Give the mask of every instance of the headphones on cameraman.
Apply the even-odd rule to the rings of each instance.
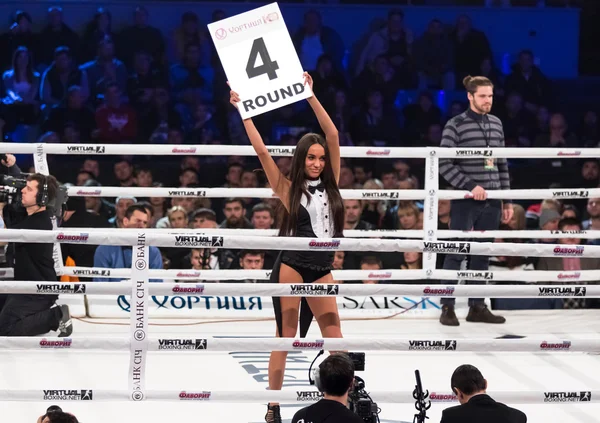
[[[44,176],[43,174],[44,178],[43,186],[41,192],[38,188],[38,192],[36,198],[36,202],[38,206],[42,207],[47,205],[48,203],[48,178],[45,174]]]

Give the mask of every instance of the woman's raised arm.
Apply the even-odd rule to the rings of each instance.
[[[340,151],[338,130],[332,120],[315,95],[313,95],[307,99],[316,116],[320,126],[325,135],[329,155],[329,159],[331,164],[336,182],[337,184],[339,182],[340,170],[341,166],[340,161]],[[308,72],[304,72],[305,84],[308,84],[312,91],[313,83],[312,78]]]
[[[291,183],[281,172],[270,154],[260,134],[256,128],[251,118],[243,119],[244,127],[251,143],[260,161],[269,183],[275,194],[279,197],[286,209],[289,209],[289,200],[288,196]],[[230,91],[230,103],[237,108],[240,100],[239,95],[234,91]]]

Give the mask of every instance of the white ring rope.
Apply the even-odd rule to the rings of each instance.
[[[249,198],[277,198],[271,188],[176,188],[141,187],[69,187],[68,196],[103,197],[134,196],[139,197],[179,197],[220,198],[234,197]],[[572,189],[533,189],[511,190],[487,190],[488,199],[515,200],[548,199],[571,199],[594,198],[600,197],[600,188],[581,189],[576,188]],[[424,190],[379,190],[341,189],[340,193],[343,199],[374,200],[423,200],[428,193]],[[472,194],[468,191],[446,190],[439,190],[434,194],[441,200],[459,200],[472,198]]]
[[[463,271],[419,269],[409,269],[405,270],[397,269],[383,269],[379,270],[332,270],[334,280],[344,281],[367,280],[424,280],[431,279],[450,280],[510,281],[521,282],[567,282],[600,281],[600,270],[564,271],[521,271],[515,270],[493,271]],[[153,279],[172,279],[194,281],[202,280],[211,281],[253,279],[260,280],[269,280],[272,270],[259,269],[253,270],[237,269],[215,270],[171,269],[167,270],[149,269],[149,276]],[[58,274],[78,277],[131,278],[131,268],[119,268],[115,269],[91,267],[64,267]]]
[[[369,284],[352,284],[348,285],[340,284],[259,284],[231,283],[219,284],[215,283],[199,284],[153,283],[149,285],[149,295],[251,296],[286,296],[290,297],[327,296],[349,297],[354,296],[403,296],[426,297],[467,297],[522,298],[571,298],[575,297],[600,298],[600,285],[555,285],[513,286],[491,285],[431,285],[393,284],[389,285]],[[0,293],[33,294],[46,294],[51,295],[64,294],[87,295],[131,295],[132,284],[128,281],[120,282],[61,283],[33,281],[9,281],[0,285]]]
[[[138,237],[143,234],[149,245],[161,247],[241,249],[266,250],[274,248],[278,250],[313,251],[368,251],[449,253],[496,256],[578,257],[600,257],[600,246],[588,245],[495,243],[485,242],[424,241],[391,239],[320,238],[316,239],[297,237],[278,237],[275,244],[270,238],[263,237],[182,235],[166,233],[162,234],[155,231],[146,233],[141,229],[137,234],[117,230],[101,232],[55,231],[15,229],[0,230],[0,241],[16,242],[89,244],[96,245],[136,245]]]
[[[450,336],[438,339],[429,337],[401,338],[304,338],[300,339],[288,338],[224,338],[198,337],[190,335],[189,337],[170,336],[165,338],[147,337],[147,351],[164,352],[188,352],[193,353],[243,351],[299,351],[320,350],[339,351],[343,350],[368,351],[437,352],[441,351],[462,352],[558,352],[562,353],[587,352],[600,352],[600,339],[586,338],[560,339],[543,338],[503,339],[488,339],[466,338],[454,339]],[[31,350],[52,348],[87,351],[91,350],[108,351],[118,351],[129,350],[132,342],[131,337],[105,336],[79,337],[66,339],[55,337],[38,338],[34,337],[0,337],[0,350]]]
[[[156,401],[192,401],[226,403],[263,403],[274,402],[284,404],[308,404],[316,402],[322,398],[322,394],[315,390],[249,391],[214,391],[198,389],[185,391],[149,390],[145,391],[145,400]],[[131,392],[123,390],[113,390],[95,389],[83,390],[79,389],[47,390],[0,390],[0,401],[80,401],[83,391],[92,395],[94,401],[132,401]],[[487,391],[498,402],[513,404],[551,404],[600,403],[600,391],[581,389],[576,391],[551,392],[535,391]],[[369,391],[369,395],[379,404],[414,404],[413,393],[408,391]],[[430,392],[429,400],[433,403],[459,403],[456,395],[448,391],[441,390]]]
[[[193,392],[145,391],[144,382],[145,351],[185,351],[281,350],[290,351],[323,349],[334,350],[368,349],[379,351],[428,351],[583,352],[600,351],[600,339],[547,340],[525,339],[332,339],[296,340],[283,338],[247,339],[206,338],[152,339],[146,334],[147,308],[131,308],[130,337],[34,338],[0,338],[0,349],[53,349],[130,351],[129,391],[94,391],[95,400],[207,400],[231,402],[249,401],[312,402],[321,398],[315,391],[225,392]],[[513,256],[528,255],[555,257],[600,257],[600,247],[538,244],[502,244],[467,242],[438,242],[439,238],[450,235],[437,230],[437,200],[470,198],[470,192],[439,190],[437,183],[439,158],[503,157],[508,158],[567,158],[600,157],[599,149],[508,148],[482,149],[341,147],[341,156],[363,158],[426,158],[425,190],[342,190],[342,198],[411,200],[424,199],[424,230],[418,236],[425,235],[426,241],[398,240],[277,238],[275,249],[280,250],[415,251],[424,252],[425,279],[444,275],[434,267],[436,253],[448,253]],[[549,296],[553,297],[596,296],[600,293],[596,286],[496,286],[356,285],[295,285],[303,293],[291,293],[294,285],[272,284],[182,284],[150,284],[151,271],[137,272],[130,269],[109,269],[114,275],[127,270],[130,282],[72,284],[11,281],[2,288],[12,292],[16,290],[49,292],[111,294],[116,292],[129,293],[141,304],[147,303],[150,291],[176,293],[175,289],[194,289],[219,292],[236,289],[236,296],[243,292],[289,295],[349,295],[353,293],[413,292],[417,295],[440,296]],[[105,244],[115,245],[246,249],[269,249],[274,243],[269,238],[236,236],[158,233],[142,231],[113,233],[91,231],[44,231],[0,230],[0,240],[23,242]],[[252,146],[194,145],[39,144],[0,144],[0,153],[34,154],[36,170],[47,172],[46,154],[95,156],[104,155],[233,155],[256,156]],[[97,189],[69,188],[70,196],[118,196],[123,194],[141,196],[222,198],[231,196],[273,198],[271,189],[185,188],[136,188],[102,187]],[[600,189],[566,189],[489,191],[488,199],[600,198]],[[496,393],[495,398],[500,401],[514,403],[590,402],[591,391]],[[82,401],[84,390],[29,390],[25,391],[0,391],[0,400],[54,401],[56,396]],[[413,395],[407,392],[371,392],[378,402],[414,403]],[[587,272],[557,272],[557,274],[543,273],[554,280],[582,281],[597,275]],[[467,271],[462,279],[499,277],[504,273],[511,274],[508,280],[520,273],[528,273],[526,281],[534,272],[473,272]],[[269,146],[272,156],[292,156],[295,147]],[[431,401],[455,401],[453,394],[432,394]],[[66,274],[82,269],[62,269],[62,260],[58,260],[58,273]],[[461,278],[461,272],[449,272],[448,279]],[[388,271],[371,272],[386,279]],[[463,238],[467,234],[452,234],[452,238]],[[138,251],[132,248],[132,265]],[[483,234],[488,238],[503,230]],[[148,255],[147,247],[143,247],[145,259]],[[409,276],[404,270],[399,279]],[[86,391],[91,400],[92,389]]]
[[[440,230],[436,232],[439,239],[451,239],[455,238],[478,239],[505,238],[516,239],[560,239],[564,238],[595,239],[600,239],[600,230],[561,231],[557,230],[520,230],[474,231]],[[274,229],[243,229],[221,228],[210,229],[170,228],[144,228],[145,233],[172,234],[192,234],[199,235],[203,234],[222,235],[277,237],[280,230]],[[382,229],[378,230],[343,230],[344,237],[351,238],[399,238],[422,239],[425,234],[424,230]],[[83,232],[106,232],[110,233],[116,231],[133,233],[137,233],[140,229],[118,228],[86,228],[70,227],[69,230]]]
[[[180,145],[132,144],[80,144],[44,143],[31,144],[11,143],[0,143],[0,153],[24,154],[91,155],[170,155],[246,156],[257,156],[252,146],[244,145]],[[462,148],[419,147],[341,147],[341,157],[352,158],[425,158],[429,157],[467,159],[477,157],[516,158],[535,158],[539,159],[560,157],[565,158],[600,158],[600,151],[596,148],[566,149],[552,148]],[[292,156],[296,147],[288,146],[267,146],[272,156]]]

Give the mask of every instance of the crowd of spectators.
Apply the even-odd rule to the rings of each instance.
[[[239,114],[230,106],[225,74],[204,24],[226,18],[225,12],[216,9],[210,17],[198,17],[193,11],[182,14],[181,22],[169,37],[150,25],[147,9],[137,6],[130,24],[117,32],[109,9],[99,8],[82,35],[74,32],[64,20],[61,7],[50,7],[44,29],[34,33],[32,19],[26,11],[16,13],[10,30],[0,36],[0,65],[4,71],[1,85],[0,130],[8,142],[36,141],[69,143],[212,144],[248,145]],[[552,83],[537,65],[534,51],[520,51],[509,75],[500,73],[485,32],[464,14],[454,22],[443,22],[433,16],[425,32],[416,34],[400,9],[390,9],[384,26],[371,29],[353,46],[347,45],[335,30],[325,25],[317,10],[308,11],[300,28],[289,28],[303,68],[313,75],[315,91],[336,123],[343,146],[439,146],[445,121],[467,109],[467,100],[442,107],[435,101],[438,90],[459,90],[461,79],[468,74],[488,76],[496,85],[493,113],[503,120],[507,147],[597,147],[600,141],[597,111],[588,110],[577,120],[569,122],[554,100]],[[253,198],[136,198],[124,196],[114,199],[91,197],[71,198],[64,226],[78,227],[237,228],[276,229],[279,220],[277,200],[260,201]],[[63,181],[91,191],[102,185],[126,187],[268,187],[257,161],[250,157],[188,156],[174,164],[167,158],[128,156],[99,159],[95,156],[81,160],[54,157],[49,168]],[[343,159],[339,185],[341,189],[422,189],[424,161],[420,160]],[[515,217],[504,229],[555,229],[566,226],[600,229],[600,198],[517,203]],[[599,187],[598,160],[511,160],[512,188]],[[159,249],[151,256],[152,268],[237,268],[250,269],[271,268],[276,256],[274,251]],[[345,229],[421,229],[423,212],[421,202],[382,200],[345,200]],[[302,134],[319,128],[299,102],[254,119],[267,144],[294,145]],[[422,266],[420,254],[369,254],[337,251],[335,269],[418,269]],[[124,249],[83,248],[71,249],[67,245],[64,256],[72,266],[129,267],[131,258]],[[583,262],[496,257],[492,265],[502,268],[572,270],[588,268]],[[439,229],[448,229],[451,203],[439,201]],[[281,157],[275,160],[284,175],[290,170],[291,158]],[[413,102],[404,102],[399,92],[417,92]],[[167,50],[174,52],[175,61],[168,61]],[[568,239],[562,243],[578,243],[582,240]],[[537,178],[528,175],[534,166]],[[567,306],[586,306],[585,301]]]

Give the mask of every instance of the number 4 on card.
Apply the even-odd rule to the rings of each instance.
[[[251,49],[248,61],[246,67],[246,72],[249,79],[265,74],[267,74],[270,80],[274,80],[278,77],[276,72],[279,68],[277,61],[272,61],[263,38],[254,39]],[[262,64],[258,66],[255,65],[259,56]]]

